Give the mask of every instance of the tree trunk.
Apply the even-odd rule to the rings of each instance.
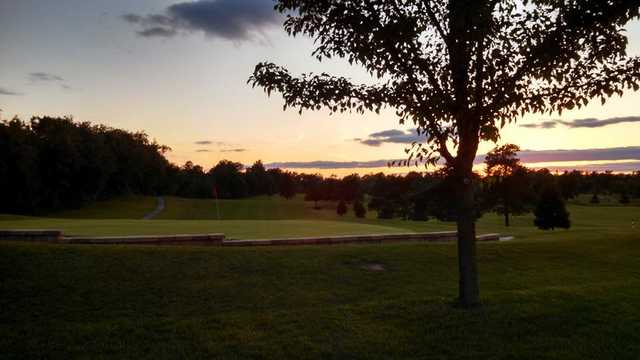
[[[509,214],[510,210],[509,207],[509,203],[506,192],[505,190],[504,199],[504,214],[505,226],[508,227],[510,226],[509,218]]]
[[[457,221],[458,239],[459,282],[459,302],[462,307],[468,308],[476,306],[480,304],[479,294],[478,275],[476,261],[476,241],[473,186],[471,178],[471,174],[460,179],[458,179],[460,187],[458,205],[458,217]]]

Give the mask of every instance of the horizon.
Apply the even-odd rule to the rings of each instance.
[[[192,2],[227,18],[211,17],[206,25],[194,25],[189,28],[174,27],[163,33],[150,15],[168,16],[169,9],[185,5],[185,1],[142,1],[132,4],[122,0],[99,4],[70,0],[51,2],[31,0],[0,4],[0,38],[1,42],[0,71],[0,106],[6,119],[16,115],[24,119],[39,115],[56,116],[73,115],[76,119],[136,131],[144,130],[153,139],[174,149],[166,156],[178,166],[189,161],[209,167],[223,159],[249,164],[260,158],[267,164],[306,164],[302,167],[283,167],[321,173],[369,173],[373,169],[392,172],[399,168],[373,167],[344,167],[349,162],[377,162],[403,158],[405,147],[419,138],[412,131],[412,126],[401,126],[393,112],[330,115],[325,111],[312,112],[282,111],[283,102],[280,96],[266,97],[261,90],[251,88],[246,82],[256,63],[266,60],[287,66],[295,73],[328,71],[365,83],[373,81],[363,70],[342,60],[333,60],[320,63],[310,57],[312,42],[307,38],[288,38],[281,26],[282,16],[264,10],[271,6],[269,0],[247,0],[234,7],[229,0]],[[628,172],[640,170],[638,151],[626,158],[602,156],[601,150],[639,146],[640,114],[636,105],[640,100],[640,93],[630,91],[603,104],[596,101],[581,109],[543,117],[527,115],[503,129],[499,144],[513,143],[532,151],[582,150],[587,156],[578,162],[546,158],[557,169],[604,169],[607,164],[615,171]],[[635,20],[628,27],[629,53],[640,54],[640,22]],[[309,167],[315,162],[336,163],[335,168]],[[478,152],[485,153],[495,145],[484,142]]]

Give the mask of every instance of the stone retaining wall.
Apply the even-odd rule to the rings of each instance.
[[[109,244],[113,245],[122,244],[149,245],[197,245],[220,246],[225,238],[224,234],[200,234],[196,235],[175,235],[127,236],[90,237],[63,237],[60,242],[70,244],[89,244],[100,245]]]
[[[60,241],[63,237],[63,232],[59,230],[0,230],[0,240],[26,241],[35,242],[55,242]]]
[[[457,238],[457,232],[453,231],[451,232],[415,233],[399,234],[356,235],[337,236],[325,237],[310,237],[300,238],[278,239],[246,240],[224,240],[222,246],[266,246],[289,245],[333,245],[344,244],[367,243],[420,242],[454,242]],[[476,237],[478,241],[499,241],[499,234],[487,234]]]
[[[454,242],[457,237],[456,231],[424,233],[357,235],[352,235],[321,237],[313,237],[278,239],[238,240],[225,240],[225,234],[164,235],[132,236],[108,236],[102,237],[88,236],[64,237],[62,231],[58,230],[0,230],[0,240],[28,241],[73,244],[88,244],[99,245],[103,244],[160,245],[196,245],[219,246],[250,246],[313,245],[330,245],[368,243],[424,242]],[[477,241],[497,241],[501,238],[499,234],[485,234],[477,237]]]

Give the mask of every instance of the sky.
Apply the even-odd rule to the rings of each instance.
[[[76,119],[136,131],[144,130],[152,138],[171,147],[170,160],[178,164],[191,160],[207,168],[224,159],[250,164],[256,160],[300,171],[345,174],[357,171],[363,173],[376,171],[401,172],[405,169],[385,169],[388,159],[403,159],[405,146],[415,138],[409,126],[400,126],[392,110],[380,113],[330,115],[325,111],[298,113],[294,110],[283,112],[279,95],[268,97],[259,89],[252,89],[246,82],[258,62],[269,61],[285,66],[293,73],[326,72],[349,77],[355,82],[371,81],[365,72],[340,60],[318,62],[311,57],[313,42],[305,37],[289,38],[281,28],[282,18],[272,11],[270,0],[55,0],[0,0],[0,107],[4,120],[16,115],[24,119],[37,115],[72,116]],[[597,101],[584,108],[553,117],[527,116],[503,129],[501,143],[514,143],[527,150],[521,157],[532,166],[547,166],[554,169],[577,168],[597,170],[608,168],[619,171],[640,170],[640,92],[628,92],[621,98],[613,98],[603,106]],[[640,56],[640,23],[636,21],[628,25],[629,52]],[[495,144],[483,143],[479,153],[487,152]]]

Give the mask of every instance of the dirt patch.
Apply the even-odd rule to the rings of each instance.
[[[370,264],[366,264],[362,265],[362,268],[369,271],[373,271],[377,272],[382,271],[386,271],[386,269],[384,265],[379,263],[368,263]]]

